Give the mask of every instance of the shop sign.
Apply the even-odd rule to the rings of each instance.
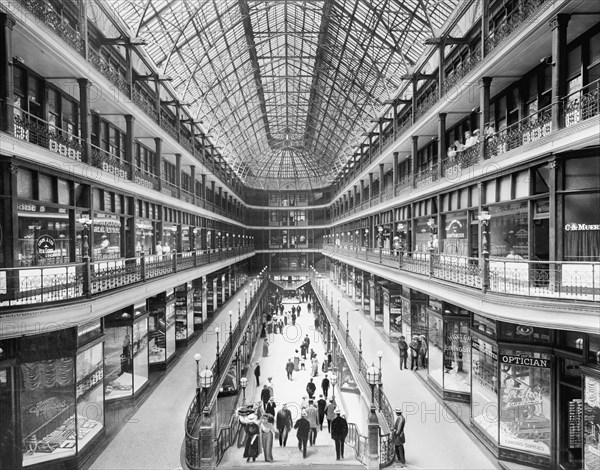
[[[462,222],[458,219],[452,219],[449,223],[445,229],[446,231],[446,238],[450,239],[455,238],[465,238],[464,226]]]
[[[44,235],[39,237],[36,244],[37,248],[37,252],[39,256],[44,257],[50,252],[53,252],[56,248],[56,244],[54,238],[48,235]]]
[[[501,364],[513,365],[533,367],[546,368],[550,368],[552,364],[550,359],[546,359],[530,357],[526,356],[516,356],[501,354],[500,359]]]
[[[565,225],[565,231],[591,231],[600,230],[600,224],[591,224],[573,223],[569,223]]]

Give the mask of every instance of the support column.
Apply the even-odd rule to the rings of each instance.
[[[415,124],[417,119],[416,113],[417,109],[417,105],[418,81],[416,78],[412,78],[412,124]]]
[[[440,113],[438,116],[438,169],[437,173],[438,181],[442,180],[443,170],[443,164],[447,157],[446,132],[446,113]]]
[[[384,172],[384,164],[380,162],[379,167],[379,200],[380,204],[383,200],[384,184],[385,177]]]
[[[180,103],[176,103],[175,106],[175,126],[176,130],[177,140],[179,142],[181,141],[180,136],[181,138],[181,128],[180,111],[180,107],[181,107]]]
[[[369,206],[371,206],[371,199],[373,195],[373,174],[371,171],[369,174]]]
[[[127,164],[127,179],[133,180],[134,176],[133,174],[134,160],[134,148],[135,126],[135,117],[132,115],[125,115],[126,125],[126,137],[125,160]]]
[[[374,403],[372,403],[370,409],[368,420],[368,446],[369,450],[368,455],[367,470],[379,470],[380,466],[379,461],[379,440],[380,428],[378,418],[376,412],[376,408]]]
[[[207,194],[206,181],[206,174],[201,174],[201,182],[202,192],[200,196],[201,196],[202,200],[202,204],[205,209],[206,205]]]
[[[489,19],[490,15],[489,10],[489,4],[490,0],[481,0],[481,9],[482,13],[481,20],[481,56],[483,59],[486,55],[486,41],[489,34]]]
[[[219,209],[223,210],[223,188],[220,186],[218,189]]]
[[[397,137],[398,117],[398,108],[397,110],[398,105],[399,104],[394,101],[392,105],[393,111],[393,121],[392,125],[393,133],[393,141],[395,142],[398,136]]]
[[[131,55],[132,55],[132,46],[128,44],[125,47],[125,53],[126,79],[128,87],[128,98],[131,99],[133,91],[133,67]]]
[[[157,186],[156,190],[159,191],[162,189],[162,139],[157,137],[154,138],[155,144],[155,152],[153,165],[154,167],[154,173],[157,178]]]
[[[191,172],[191,184],[192,202],[195,206],[196,204],[196,168],[195,164],[190,166]]]
[[[215,198],[216,194],[215,189],[216,183],[215,181],[211,181],[212,198],[211,202],[213,206],[213,209],[215,206]]]
[[[482,77],[480,80],[480,122],[479,126],[480,132],[480,160],[484,160],[486,157],[486,126],[490,126],[490,89],[492,77]]]
[[[364,180],[361,179],[360,182],[360,194],[361,206],[364,201]]]
[[[83,56],[87,62],[88,59],[89,39],[88,30],[87,9],[88,9],[86,0],[78,0],[77,4],[78,16],[78,22],[79,32],[83,40]]]
[[[12,56],[13,58],[12,36],[13,28],[16,23],[15,19],[6,13],[0,13],[0,26],[1,30],[0,35],[0,104],[1,108],[0,121],[0,130],[12,135],[14,134],[14,115],[13,102],[14,92],[13,71]]]
[[[555,131],[563,127],[563,123],[561,117],[561,105],[560,100],[566,95],[567,67],[567,26],[571,16],[567,14],[559,14],[549,23],[552,30],[552,58],[554,65],[552,72],[552,130]]]
[[[411,165],[411,179],[412,187],[415,188],[416,186],[417,162],[418,158],[418,136],[413,134],[412,138],[412,142]]]
[[[349,190],[347,191],[348,205],[348,213],[351,209],[351,203],[352,199],[351,194],[352,196],[351,190]]]
[[[355,185],[353,186],[354,192],[354,199],[353,208],[356,209],[358,202],[359,198],[358,197],[358,189],[357,185]]]
[[[78,78],[79,91],[80,111],[80,134],[82,145],[82,161],[88,164],[92,164],[91,151],[91,124],[90,101],[90,94],[89,92],[91,84],[89,80],[85,78]]]
[[[399,176],[399,152],[393,152],[393,177],[394,195],[395,193],[395,189],[398,184]]]
[[[177,195],[178,199],[181,199],[181,154],[176,153],[175,156],[175,165],[176,169],[175,182],[177,189]]]
[[[438,55],[439,59],[438,74],[438,96],[440,100],[443,96],[444,92],[443,87],[445,79],[445,42],[443,38],[440,38],[438,45]]]

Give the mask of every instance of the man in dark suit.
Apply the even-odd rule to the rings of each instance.
[[[265,413],[269,413],[270,414],[274,417],[276,413],[275,414],[276,406],[274,400],[274,399],[271,395],[265,407]]]
[[[308,383],[307,382],[306,390],[308,394],[309,398],[309,399],[313,398],[316,390],[316,386],[313,382],[313,380],[311,377]]]
[[[325,399],[324,399],[322,394],[321,396],[320,394],[318,402],[317,400],[318,417],[318,421],[320,428],[321,432],[322,431],[324,418],[325,416],[325,410],[327,403]]]
[[[404,431],[405,425],[405,419],[402,415],[402,410],[399,408],[395,408],[396,418],[392,432],[393,444],[394,442],[396,456],[398,461],[401,465],[405,465],[405,453],[404,449],[405,437]]]
[[[270,391],[267,385],[265,384],[261,392],[261,400],[263,404],[263,407],[266,411],[266,407],[269,400],[271,396]]]
[[[325,376],[323,380],[322,381],[321,385],[324,397],[327,399],[328,397],[328,392],[330,385],[330,381],[327,374],[325,374]]]
[[[293,424],[292,417],[290,410],[287,408],[287,404],[283,404],[282,409],[277,413],[276,420],[276,426],[279,433],[279,444],[284,447],[286,446],[288,434],[291,429]]]
[[[309,435],[310,429],[310,424],[306,418],[307,414],[305,410],[302,410],[301,414],[301,418],[297,420],[294,426],[294,429],[297,429],[298,449],[303,453],[303,458],[306,458],[307,443]]]
[[[336,418],[332,421],[331,426],[331,436],[335,443],[336,453],[336,460],[344,459],[344,445],[345,439],[348,433],[348,427],[346,419],[341,416],[341,411],[339,408],[335,410]]]

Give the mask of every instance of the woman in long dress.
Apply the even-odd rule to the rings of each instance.
[[[315,356],[312,361],[312,376],[314,377],[318,375],[318,360]]]
[[[267,357],[269,352],[269,343],[267,339],[265,337],[263,344],[263,350],[262,357]]]
[[[250,462],[251,457],[254,462],[260,453],[260,429],[258,423],[258,419],[255,415],[253,418],[249,417],[249,422],[247,426],[247,434],[245,448],[243,456],[248,460],[245,461]]]
[[[265,413],[262,417],[260,427],[260,435],[265,459],[268,463],[273,461],[273,452],[272,454],[274,437],[275,432],[273,423],[270,421],[273,417],[270,413]]]

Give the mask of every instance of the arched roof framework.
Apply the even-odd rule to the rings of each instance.
[[[225,158],[244,182],[250,186],[270,189],[324,187],[333,182],[352,155],[350,147],[373,124],[369,121],[385,109],[385,101],[395,98],[401,84],[401,76],[410,72],[410,66],[418,61],[424,49],[423,41],[440,30],[461,0],[108,0],[113,9],[130,28],[133,34],[146,40],[145,48],[163,75],[172,76],[172,84],[181,102],[188,103],[193,116],[203,120],[206,132],[215,136]]]

